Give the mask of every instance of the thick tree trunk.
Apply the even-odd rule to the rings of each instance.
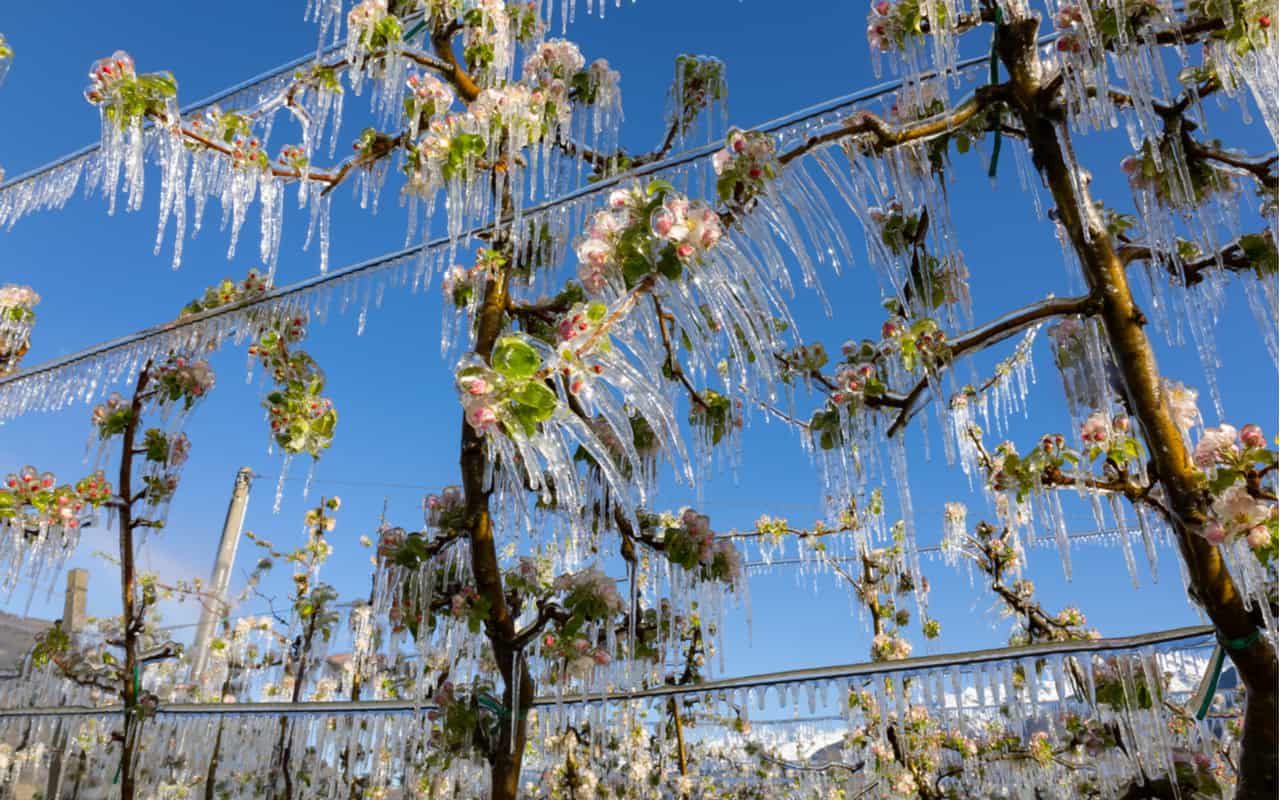
[[[1116,362],[1130,412],[1137,420],[1149,450],[1156,477],[1167,493],[1175,533],[1190,577],[1190,589],[1224,640],[1243,639],[1257,632],[1257,620],[1247,609],[1218,549],[1196,533],[1206,518],[1207,501],[1181,435],[1164,400],[1160,374],[1144,326],[1146,321],[1134,300],[1123,262],[1118,256],[1103,223],[1091,215],[1082,218],[1081,209],[1093,209],[1085,175],[1072,175],[1069,134],[1052,99],[1041,91],[1045,84],[1034,44],[1040,21],[1032,18],[1000,26],[997,50],[1012,79],[1014,110],[1022,122],[1033,157],[1054,198],[1059,218],[1067,231],[1091,292],[1101,302],[1101,322]],[[1277,655],[1270,642],[1259,636],[1249,646],[1229,652],[1246,688],[1247,708],[1237,797],[1274,797],[1278,772]]]

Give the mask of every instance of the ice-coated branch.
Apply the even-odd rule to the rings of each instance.
[[[842,127],[810,138],[779,156],[779,162],[784,165],[823,145],[848,138],[857,138],[859,142],[867,144],[872,152],[880,152],[904,145],[945,135],[1005,101],[1009,90],[1007,84],[989,84],[977,88],[972,96],[946,113],[895,128],[871,112],[860,111],[850,116]]]
[[[1156,260],[1165,265],[1168,272],[1185,286],[1190,287],[1202,282],[1209,271],[1219,269],[1242,273],[1254,271],[1258,265],[1255,258],[1245,249],[1244,236],[1231,242],[1215,253],[1193,260],[1182,259],[1173,254],[1155,251],[1150,246],[1136,244],[1120,247],[1119,256],[1125,263]],[[1261,241],[1264,234],[1252,234],[1255,240]]]
[[[667,323],[674,321],[670,315],[664,312],[660,301],[656,295],[651,297],[665,355],[664,365],[672,378],[678,380],[686,390],[692,403],[704,409],[708,409],[708,404],[687,377],[675,353],[668,328]]]

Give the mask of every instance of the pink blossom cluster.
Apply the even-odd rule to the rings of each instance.
[[[909,657],[912,650],[910,642],[898,634],[880,633],[873,637],[871,648],[871,658],[875,661],[886,661],[901,660]]]
[[[498,395],[502,380],[499,374],[490,369],[478,367],[458,377],[457,381],[466,420],[477,433],[484,434],[495,428],[499,422],[499,409],[500,399]]]
[[[89,73],[91,83],[85,92],[86,100],[95,105],[114,99],[121,85],[135,79],[136,75],[133,59],[125,52],[117,50],[109,57],[100,59],[93,64]]]
[[[581,635],[563,636],[552,633],[548,633],[543,636],[541,643],[541,655],[548,659],[562,659],[566,662],[567,672],[581,678],[586,678],[598,666],[606,666],[613,660],[606,649],[592,645],[590,641]]]
[[[475,290],[483,285],[484,277],[486,273],[485,268],[480,262],[469,268],[456,264],[446,270],[442,278],[442,291],[446,298],[456,306],[462,306],[471,301],[475,296]]]
[[[648,220],[640,219],[646,204],[646,193],[637,185],[630,188],[613,190],[608,199],[608,208],[598,211],[589,219],[586,231],[575,243],[575,251],[579,260],[578,275],[585,289],[591,293],[599,293],[619,276],[621,269],[617,247],[622,236],[640,225],[647,224],[650,237],[649,255],[653,260],[667,243],[673,245],[677,257],[685,264],[695,262],[718,243],[723,234],[720,217],[710,206],[675,192],[668,192],[662,204],[652,212]]]
[[[644,193],[637,184],[629,189],[617,189],[610,193],[607,207],[596,212],[588,219],[585,232],[575,243],[575,252],[579,260],[578,276],[585,290],[590,293],[599,293],[620,271],[616,251],[619,240],[623,233],[638,223],[638,211],[644,204]]]
[[[231,154],[232,166],[238,169],[254,169],[265,170],[269,168],[270,160],[257,137],[236,137],[233,141],[233,146]]]
[[[456,619],[464,619],[470,615],[472,608],[479,599],[479,592],[473,586],[464,586],[459,592],[452,595],[450,599],[450,615]]]
[[[1079,53],[1086,49],[1081,30],[1084,19],[1084,13],[1080,6],[1073,4],[1062,5],[1054,16],[1054,24],[1056,29],[1062,32],[1055,44],[1056,49],[1061,52],[1072,53]]]
[[[1193,459],[1196,465],[1203,469],[1213,468],[1220,464],[1231,463],[1241,452],[1240,443],[1249,448],[1262,448],[1266,446],[1266,439],[1259,426],[1252,424],[1247,425],[1238,431],[1234,426],[1225,423],[1215,428],[1207,428],[1195,447],[1193,453]]]
[[[361,38],[365,33],[372,30],[376,25],[389,15],[387,0],[361,0],[348,11],[347,20],[350,38],[357,39]]]
[[[698,258],[717,244],[723,233],[720,217],[714,209],[700,201],[691,201],[676,192],[668,195],[662,206],[655,210],[651,216],[650,225],[652,233],[660,239],[674,243],[677,257],[686,263]]]
[[[448,111],[454,100],[454,93],[448,84],[431,75],[414,73],[409,75],[406,80],[406,85],[413,99],[421,105],[431,104],[432,116],[438,115]]]
[[[838,388],[831,394],[831,398],[834,403],[841,405],[860,402],[868,380],[875,377],[876,371],[872,364],[863,362],[855,364],[845,363],[838,367],[835,376],[835,381]]]
[[[578,572],[558,576],[553,582],[553,591],[570,595],[578,594],[588,596],[598,601],[612,614],[620,613],[624,607],[624,599],[618,594],[616,581],[596,567],[589,567]]]
[[[440,528],[443,515],[461,508],[464,502],[464,496],[461,487],[456,485],[450,485],[444,487],[439,494],[428,494],[423,501],[424,522],[430,528]]]
[[[775,158],[775,145],[772,137],[765,133],[731,128],[726,137],[726,146],[714,154],[712,162],[715,173],[720,177],[717,183],[718,194],[724,202],[740,207],[762,192],[768,181],[777,175],[779,167]]]
[[[1163,395],[1176,426],[1186,435],[1200,420],[1201,416],[1198,407],[1198,393],[1195,389],[1186,386],[1180,382],[1166,379],[1163,383]]]
[[[308,161],[308,157],[305,149],[300,145],[287,145],[282,147],[279,155],[276,160],[278,164],[297,170],[301,170],[306,167]]]
[[[866,33],[868,43],[873,51],[887,52],[894,47],[897,36],[900,32],[901,25],[893,12],[895,7],[887,0],[878,0],[873,3],[868,15]],[[905,2],[918,2],[918,0],[905,0]]]
[[[741,574],[741,555],[730,539],[722,538],[718,539],[715,533],[710,527],[709,517],[692,509],[686,509],[682,512],[680,520],[685,532],[692,539],[698,562],[710,577],[731,585],[736,583]]]
[[[1252,550],[1263,552],[1274,544],[1280,513],[1280,506],[1251,489],[1244,475],[1259,460],[1259,451],[1264,451],[1267,444],[1265,435],[1259,426],[1253,424],[1245,425],[1239,431],[1227,423],[1214,428],[1207,428],[1194,448],[1193,459],[1196,465],[1212,476],[1234,475],[1235,479],[1215,493],[1211,507],[1210,519],[1200,532],[1206,539],[1214,544],[1244,538]]]
[[[91,412],[91,422],[96,427],[100,426],[112,415],[125,407],[125,402],[123,397],[117,392],[113,392],[105,401],[94,406]]]
[[[189,458],[190,448],[191,447],[189,437],[184,433],[180,432],[170,437],[169,444],[169,451],[167,459],[167,465],[172,468],[177,468],[183,466]]]
[[[190,359],[179,356],[155,368],[154,375],[159,382],[181,397],[193,400],[203,397],[215,384],[215,374],[205,359]],[[161,399],[162,403],[171,398],[162,394]]]
[[[0,316],[8,316],[4,312],[14,309],[30,310],[40,302],[40,296],[31,287],[14,284],[6,284],[0,287]]]
[[[1108,449],[1118,439],[1122,439],[1127,436],[1130,425],[1128,418],[1122,415],[1112,415],[1104,411],[1094,411],[1081,426],[1080,437],[1085,444]]]
[[[523,79],[532,85],[546,86],[555,81],[565,82],[584,67],[585,60],[578,46],[572,42],[564,39],[548,39],[526,58],[523,67]]]
[[[389,559],[394,557],[403,545],[405,540],[405,532],[403,528],[392,527],[388,524],[384,523],[379,530],[377,545],[377,558],[382,559]]]

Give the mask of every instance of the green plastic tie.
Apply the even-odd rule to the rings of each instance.
[[[993,34],[989,63],[989,84],[994,85],[998,83],[999,77],[999,63],[997,51],[997,44],[999,32],[999,26],[1004,22],[1001,8],[997,4],[995,11]],[[992,154],[988,173],[990,178],[995,178],[1002,144],[1002,134],[1001,129],[998,125],[994,131]]]
[[[418,32],[426,26],[426,20],[420,20],[416,25],[411,28],[408,32],[403,35],[403,40],[407,42],[409,40]]]
[[[1230,639],[1218,637],[1219,646],[1215,648],[1208,685],[1200,704],[1194,715],[1197,720],[1203,720],[1211,707],[1225,662],[1227,651],[1238,652],[1245,650],[1260,639],[1260,631],[1256,629],[1244,636]]]
[[[135,665],[134,674],[134,689],[136,698],[140,692],[140,665]],[[122,762],[117,765],[117,769],[112,781],[113,785],[118,784],[121,774],[123,764]],[[127,720],[128,715],[132,712],[132,706],[126,706],[123,711]]]

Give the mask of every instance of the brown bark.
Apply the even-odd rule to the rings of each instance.
[[[1052,107],[1053,98],[1042,94],[1042,65],[1034,48],[1040,20],[1031,18],[1000,26],[997,41],[998,54],[1011,75],[1013,108],[1023,124],[1032,155],[1053,196],[1059,216],[1082,266],[1087,284],[1101,304],[1100,317],[1117,366],[1129,410],[1137,420],[1150,452],[1154,472],[1166,492],[1178,543],[1190,577],[1190,589],[1225,641],[1252,636],[1258,629],[1256,618],[1248,611],[1219,551],[1196,532],[1206,519],[1207,500],[1180,433],[1163,398],[1161,378],[1151,345],[1144,329],[1145,319],[1134,300],[1122,260],[1101,221],[1081,216],[1080,210],[1094,207],[1084,179],[1077,183],[1068,159],[1070,139],[1065,125],[1059,125],[1061,113]],[[1251,645],[1229,652],[1246,688],[1247,704],[1237,798],[1273,797],[1278,773],[1277,657],[1273,646],[1260,636]]]
[[[136,791],[134,771],[138,731],[142,720],[137,715],[139,680],[135,679],[140,667],[138,652],[138,639],[142,624],[137,611],[133,534],[135,523],[132,513],[132,468],[134,444],[141,417],[145,390],[149,380],[150,362],[139,373],[130,407],[131,416],[122,436],[122,447],[118,483],[120,502],[118,506],[119,541],[124,652],[124,677],[121,695],[125,710],[120,774],[121,800],[133,800]]]

